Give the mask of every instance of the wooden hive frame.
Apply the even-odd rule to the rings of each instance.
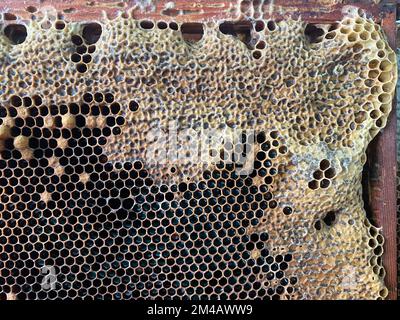
[[[165,0],[151,1],[97,0],[93,1],[81,0],[3,0],[0,4],[0,12],[8,12],[10,19],[18,18],[29,19],[31,12],[43,7],[52,8],[63,14],[66,20],[73,21],[94,21],[100,19],[105,12],[109,17],[116,16],[118,12],[131,10],[133,18],[186,22],[202,22],[210,20],[235,20],[239,0],[218,0],[196,1],[181,0],[169,1]],[[363,179],[364,193],[364,199],[367,213],[377,226],[381,227],[385,239],[383,261],[386,272],[385,282],[389,292],[388,299],[397,299],[397,259],[396,230],[397,224],[396,205],[396,103],[394,100],[392,111],[388,119],[387,126],[377,135],[368,148],[368,158]],[[341,19],[343,15],[342,11],[345,6],[354,5],[362,9],[383,27],[391,47],[396,49],[396,0],[390,0],[279,0],[270,0],[262,2],[268,6],[267,14],[270,19],[284,19],[288,17],[299,18],[310,23],[333,23]],[[198,38],[197,30],[194,24],[192,28],[188,27],[186,31],[188,37]],[[238,22],[235,28],[244,31],[247,26]]]

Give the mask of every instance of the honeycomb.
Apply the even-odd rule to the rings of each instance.
[[[361,178],[367,145],[385,124],[390,111],[397,76],[396,56],[387,43],[381,27],[361,12],[351,9],[340,22],[329,25],[313,25],[289,18],[282,21],[246,18],[252,28],[246,38],[229,31],[229,22],[209,22],[195,25],[203,32],[200,39],[188,39],[183,31],[189,24],[175,22],[136,20],[125,13],[111,20],[106,18],[96,22],[68,22],[60,15],[35,13],[29,21],[2,19],[0,44],[0,299],[381,299],[387,297],[382,260],[384,238],[379,229],[368,220],[363,206]]]

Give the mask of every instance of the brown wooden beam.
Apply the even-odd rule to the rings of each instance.
[[[115,17],[120,12],[131,11],[132,18],[186,22],[190,21],[231,20],[243,17],[243,11],[251,7],[256,3],[256,8],[261,8],[264,13],[264,17],[277,20],[285,19],[289,16],[296,18],[300,17],[304,20],[314,23],[331,22],[339,20],[343,17],[343,9],[350,5],[357,6],[378,21],[382,20],[386,13],[385,4],[395,3],[395,0],[383,0],[379,1],[373,0],[285,0],[255,1],[221,0],[196,1],[180,0],[171,1],[165,0],[150,1],[114,0],[1,0],[0,5],[0,11],[11,11],[15,15],[23,19],[28,19],[39,11],[45,9],[50,10],[55,9],[63,15],[68,21],[91,21],[101,19],[105,12],[109,18]]]

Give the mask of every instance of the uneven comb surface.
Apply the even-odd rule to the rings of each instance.
[[[3,24],[0,40],[0,143],[0,298],[32,299],[77,298],[127,299],[131,298],[254,299],[375,299],[387,296],[381,259],[383,238],[379,230],[367,220],[362,201],[361,175],[368,143],[386,123],[397,77],[396,57],[385,41],[380,27],[367,18],[351,12],[336,25],[314,26],[298,21],[251,20],[253,27],[248,42],[223,32],[224,28],[213,22],[202,25],[204,35],[198,42],[183,39],[180,24],[132,20],[124,17],[94,23],[70,23],[50,17],[23,23]],[[201,158],[191,155],[193,142],[200,142],[206,149]],[[50,290],[44,285],[49,279],[42,267],[55,269]],[[186,130],[190,137],[178,135]]]

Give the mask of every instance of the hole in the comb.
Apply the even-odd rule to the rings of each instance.
[[[86,43],[90,45],[96,43],[100,38],[102,34],[102,28],[100,24],[98,23],[92,23],[85,25],[82,31],[82,36]]]
[[[322,229],[322,225],[320,220],[317,220],[314,224],[314,228],[319,231]]]
[[[219,27],[220,32],[224,34],[235,36],[240,40],[247,45],[250,41],[251,37],[252,24],[248,21],[235,22],[229,21],[227,21],[220,24]]]
[[[330,26],[328,30],[328,32],[330,32],[338,29],[340,25],[339,23],[335,23],[331,25]]]
[[[321,28],[320,28],[313,24],[307,24],[306,29],[305,27],[304,33],[306,37],[310,43],[317,43],[321,42],[321,38],[324,34],[324,30]]]
[[[182,23],[180,31],[181,29],[182,36],[185,41],[192,42],[197,42],[201,40],[203,36],[204,32],[204,29],[203,24],[199,23]]]
[[[4,32],[5,36],[14,44],[16,45],[20,44],[24,42],[27,36],[27,30],[25,26],[21,24],[12,24],[5,27]]]
[[[323,218],[323,222],[328,226],[332,226],[334,223],[336,219],[336,217],[337,211],[328,211],[330,212],[326,213],[325,217]]]

